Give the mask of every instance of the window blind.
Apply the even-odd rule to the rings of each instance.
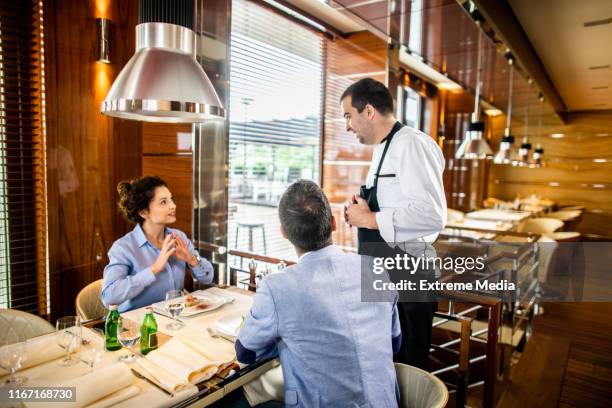
[[[234,0],[232,4],[229,117],[230,121],[230,162],[229,247],[280,258],[293,259],[295,254],[291,245],[280,237],[277,207],[281,195],[290,183],[300,178],[311,179],[320,182],[320,153],[323,94],[323,54],[324,40],[322,35],[280,14],[251,1]]]
[[[44,57],[42,51],[42,3],[38,1],[23,0],[10,2],[0,2],[0,307],[18,309],[43,315],[47,313],[48,302],[46,287],[46,241],[44,141],[44,75]]]

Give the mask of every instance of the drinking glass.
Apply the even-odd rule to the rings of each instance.
[[[140,331],[140,325],[133,321],[125,318],[120,318],[117,333],[118,339],[121,344],[128,350],[128,354],[121,356],[119,360],[129,364],[135,361],[136,357],[131,348],[139,342],[141,334]]]
[[[72,357],[72,353],[78,348],[81,343],[82,337],[82,328],[80,324],[80,320],[78,316],[67,316],[58,319],[56,323],[56,340],[58,345],[67,351],[67,357],[59,363],[63,366],[71,366],[78,363],[80,359]]]
[[[92,343],[89,347],[85,348],[79,353],[81,361],[90,367],[90,374],[93,370],[95,365],[100,362],[104,353],[102,346]]]
[[[10,375],[4,384],[11,387],[18,386],[23,384],[28,380],[24,377],[16,375],[16,371],[20,369],[23,363],[27,358],[26,341],[10,344],[4,344],[0,349],[0,367],[10,372]]]
[[[166,293],[165,307],[168,313],[174,320],[174,322],[167,325],[166,327],[171,330],[177,330],[181,329],[184,325],[178,319],[181,313],[185,307],[185,302],[181,292],[176,290],[171,290]]]

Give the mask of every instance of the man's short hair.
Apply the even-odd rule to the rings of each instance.
[[[317,184],[308,180],[298,180],[289,186],[281,198],[279,205],[279,216],[281,225],[288,240],[299,249],[306,252],[318,250],[332,243],[331,239],[332,227],[332,212],[326,196]]]
[[[371,105],[379,112],[384,115],[389,114],[393,112],[393,99],[387,87],[382,83],[371,78],[364,78],[350,85],[343,93],[340,99],[340,103],[345,97],[351,96],[351,104],[360,114],[368,103]]]

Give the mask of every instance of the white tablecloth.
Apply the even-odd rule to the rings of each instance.
[[[531,212],[519,211],[512,211],[492,209],[485,209],[481,210],[466,213],[466,217],[470,219],[481,220],[495,221],[508,222],[519,222],[531,216]]]
[[[185,336],[205,340],[210,338],[205,327],[213,327],[215,321],[229,313],[247,313],[252,304],[252,296],[245,295],[212,287],[209,291],[218,295],[235,298],[235,302],[226,304],[216,310],[188,318],[183,318],[187,326],[177,331],[167,330],[165,326],[172,320],[159,315],[155,315],[160,331],[173,336]],[[59,358],[46,363],[21,371],[20,374],[28,378],[27,386],[39,387],[46,386],[54,386],[89,373],[89,367],[82,362],[70,367],[59,366]],[[193,384],[171,397],[145,380],[133,376],[132,382],[141,390],[138,395],[116,405],[118,407],[143,407],[150,408],[171,406],[196,394],[198,389]],[[114,352],[105,352],[100,363],[95,366],[95,370],[114,364],[122,364],[117,359],[126,351],[116,351]],[[103,338],[91,330],[83,328],[83,338],[103,348]],[[143,308],[121,314],[123,316],[140,323],[145,313],[145,309]],[[36,403],[34,406],[58,408],[58,403]],[[54,333],[45,336],[56,336]],[[218,342],[223,340],[213,339]]]

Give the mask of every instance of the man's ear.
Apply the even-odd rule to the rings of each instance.
[[[371,120],[375,117],[376,111],[374,107],[370,104],[366,104],[365,108],[366,114],[368,119]]]
[[[281,224],[280,229],[280,233],[282,237],[282,238],[287,239],[285,232]]]
[[[331,228],[332,232],[336,231],[337,228],[336,221],[335,217],[332,214],[331,223]]]

